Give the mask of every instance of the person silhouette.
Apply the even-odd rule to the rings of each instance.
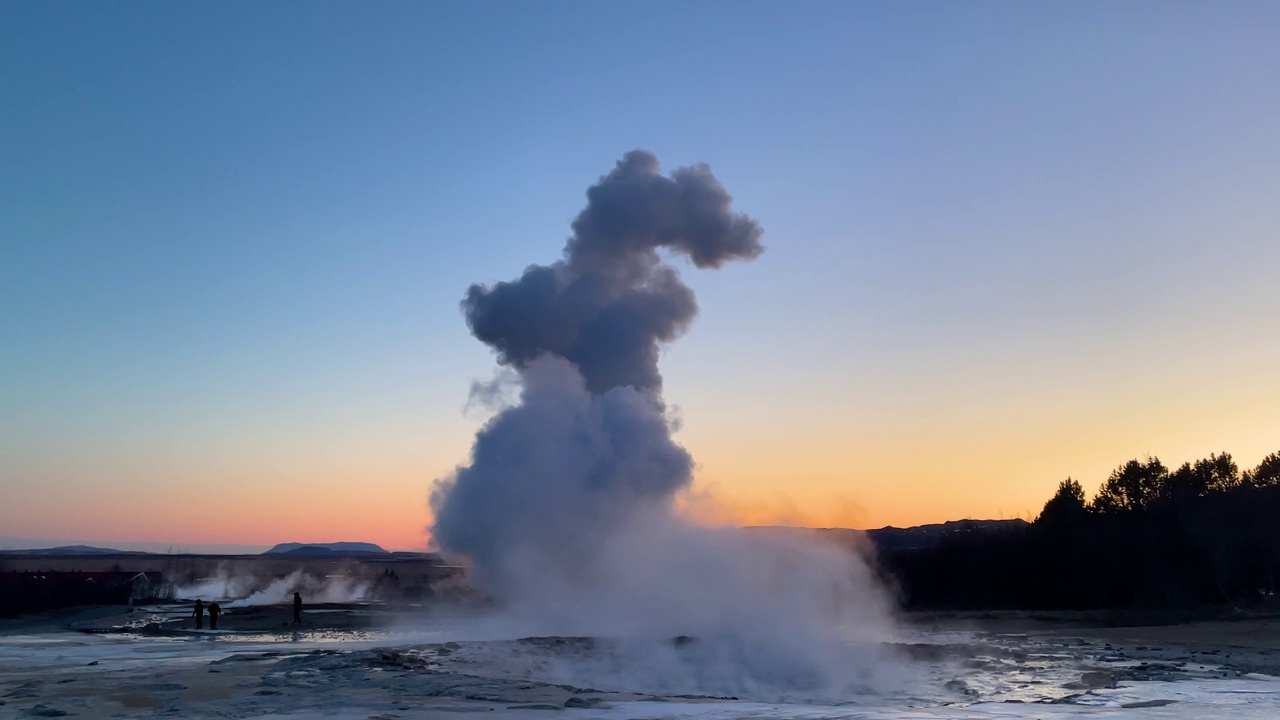
[[[294,624],[301,624],[302,600],[300,594],[295,591],[293,598],[293,620]]]
[[[219,614],[221,609],[217,602],[213,602],[208,606],[208,610],[211,630],[216,630]]]
[[[192,615],[195,617],[196,629],[203,629],[203,621],[205,609],[201,599],[196,599]]]

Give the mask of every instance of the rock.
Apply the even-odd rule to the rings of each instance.
[[[1106,671],[1089,671],[1082,674],[1080,682],[1083,685],[1091,689],[1104,688],[1113,688],[1117,687],[1117,679],[1113,673]]]
[[[70,715],[68,712],[41,704],[37,704],[32,708],[28,710],[26,714],[33,717],[62,717]]]
[[[33,698],[38,696],[41,684],[40,680],[32,680],[21,684],[9,692],[5,694],[5,697],[17,699]]]
[[[977,691],[969,687],[963,680],[954,679],[944,683],[944,688],[950,691],[959,693],[967,697],[974,697],[978,695]]]

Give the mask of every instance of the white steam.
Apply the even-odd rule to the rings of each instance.
[[[294,592],[300,593],[308,604],[363,602],[368,599],[370,586],[367,582],[344,576],[317,576],[298,569],[284,577],[267,578],[251,575],[229,575],[220,570],[218,576],[200,579],[189,585],[176,587],[174,593],[175,599],[217,601],[230,608],[283,604],[291,601]]]
[[[865,564],[849,550],[795,536],[758,534],[737,528],[703,528],[670,514],[651,513],[637,518],[605,540],[597,559],[568,578],[555,560],[545,561],[539,552],[517,553],[506,572],[516,574],[519,591],[509,595],[508,614],[530,635],[583,636],[615,639],[608,658],[555,656],[540,660],[548,680],[586,686],[660,693],[700,693],[772,700],[794,697],[837,699],[896,687],[900,672],[883,647],[895,634],[885,595]]]
[[[620,638],[651,650],[626,656],[654,658],[640,667],[679,668],[714,692],[760,694],[762,689],[844,692],[863,687],[880,658],[872,649],[891,627],[881,593],[867,567],[852,553],[791,538],[696,526],[676,513],[677,499],[693,485],[694,458],[674,440],[658,366],[662,348],[685,332],[698,312],[694,294],[670,260],[685,256],[698,269],[713,269],[760,256],[762,230],[755,220],[733,210],[731,197],[705,164],[684,167],[664,176],[654,154],[636,149],[587,190],[587,205],[577,217],[560,259],[548,265],[531,265],[514,281],[470,286],[461,306],[473,334],[519,377],[520,399],[502,409],[477,434],[469,462],[436,483],[431,496],[433,540],[445,551],[470,558],[478,581],[536,633]],[[506,405],[508,382],[478,389],[486,404]],[[694,638],[673,645],[675,635]]]

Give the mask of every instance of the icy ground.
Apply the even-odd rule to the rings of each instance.
[[[931,632],[913,629],[876,648],[849,647],[848,684],[838,687],[816,684],[801,669],[739,654],[741,646],[712,639],[683,639],[658,643],[582,638],[504,638],[501,626],[465,619],[438,620],[408,629],[372,631],[308,630],[296,633],[187,632],[170,637],[150,637],[128,632],[99,635],[65,631],[0,635],[0,717],[119,717],[408,719],[480,711],[501,718],[608,718],[614,720],[756,718],[864,718],[882,720],[1088,717],[1121,720],[1228,718],[1275,720],[1280,714],[1280,678],[1274,674],[1280,658],[1269,650],[1230,653],[1147,646],[1128,647],[1089,637],[1047,633]]]

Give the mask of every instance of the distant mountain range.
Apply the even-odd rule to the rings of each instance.
[[[109,548],[96,545],[92,541],[79,538],[28,538],[0,535],[0,553],[13,553],[27,555],[50,552],[54,555],[91,555],[144,553],[151,554],[186,554],[231,555],[257,554],[263,551],[263,545],[223,544],[179,544],[151,541],[112,541]]]
[[[879,550],[886,551],[925,549],[937,546],[944,538],[957,534],[997,532],[1026,527],[1026,521],[1019,519],[1006,520],[962,520],[903,528],[889,526],[865,531],[842,528],[803,528],[779,526],[759,526],[747,528],[752,531],[785,534],[813,534],[846,545],[855,545],[869,541]],[[27,540],[0,536],[0,553],[51,556],[127,555],[165,553],[160,543],[126,543],[136,548],[123,550],[82,544],[72,544],[47,547],[48,541]],[[412,552],[391,552],[376,544],[363,542],[307,543],[290,542],[278,544],[261,554],[269,556],[316,558],[350,556],[363,557],[406,557],[421,554]],[[251,554],[256,550],[250,546],[206,546],[205,554]],[[169,547],[168,553],[190,554],[189,550]]]
[[[1022,519],[1009,519],[1005,520],[962,520],[905,528],[888,527],[867,531],[867,535],[879,549],[888,550],[921,549],[935,547],[946,537],[957,535],[994,533],[1025,528],[1029,523]]]
[[[266,551],[263,555],[284,555],[296,557],[314,557],[360,555],[391,555],[388,551],[375,544],[362,542],[304,543],[291,542],[278,544]]]
[[[126,555],[147,554],[139,551],[127,551],[83,545],[68,545],[49,548],[25,549],[10,550],[5,552],[21,553],[25,555],[54,556],[115,555]]]
[[[1000,532],[1027,527],[1028,523],[1021,519],[1004,520],[961,520],[903,528],[889,526],[882,528],[863,531],[844,528],[803,528],[776,526],[757,526],[748,529],[758,531],[791,534],[816,534],[824,539],[829,539],[843,545],[855,545],[868,539],[878,550],[887,551],[926,549],[936,547],[944,538],[956,535]]]

